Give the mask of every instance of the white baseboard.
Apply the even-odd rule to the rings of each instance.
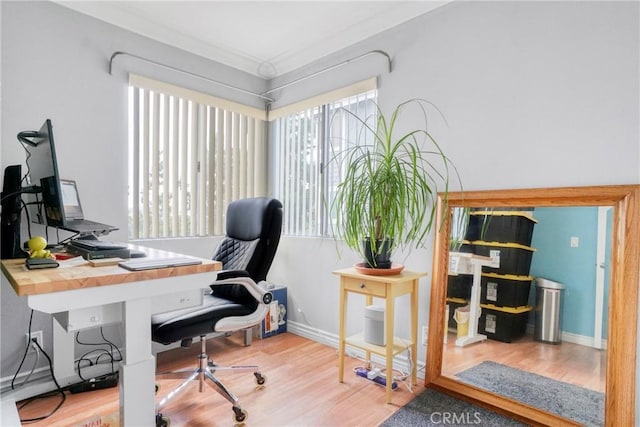
[[[561,342],[565,342],[572,343],[593,348],[597,348],[594,344],[595,340],[594,337],[586,336],[572,333],[564,331],[561,331]],[[530,335],[534,335],[534,323],[528,323],[527,326],[526,333]],[[606,350],[607,346],[607,340],[603,338],[602,343],[602,350]]]
[[[585,336],[562,331],[561,336],[561,340],[564,342],[574,343],[577,344],[594,348],[596,348],[594,344],[594,337]],[[607,346],[607,340],[603,339],[602,342],[602,350],[606,350]]]
[[[287,332],[294,334],[331,347],[337,349],[339,344],[339,340],[338,335],[334,334],[299,323],[287,320]],[[404,372],[409,372],[410,368],[408,352],[405,352],[394,357],[393,363],[394,369]],[[347,346],[346,355],[352,357],[364,360],[366,354],[363,350]],[[384,357],[377,355],[372,355],[372,362],[377,365],[384,367],[385,363]],[[426,362],[417,360],[418,367],[417,376],[424,380],[424,375],[423,370]]]
[[[22,372],[16,376],[15,384],[15,388],[11,390],[12,375],[0,379],[0,389],[3,399],[11,399],[18,401],[52,391],[56,390],[57,387],[51,376],[49,365],[35,369],[31,376],[26,384],[21,385],[29,372]],[[83,378],[88,379],[105,375],[111,373],[112,369],[118,372],[119,366],[119,362],[114,362],[113,366],[109,363],[102,363],[91,366],[83,366],[81,371]],[[57,383],[62,387],[81,382],[83,380],[77,375],[65,378],[56,378]],[[98,356],[94,356],[89,358],[95,363]]]
[[[0,385],[3,398],[10,398],[18,401],[52,391],[57,389],[56,385],[52,378],[48,367],[39,369],[32,375],[27,384],[11,389],[11,377],[2,378]],[[111,364],[104,364],[88,367],[83,367],[82,371],[83,377],[87,379],[101,376],[112,372]],[[77,376],[61,379],[57,378],[58,384],[62,387],[83,381]],[[23,379],[17,378],[16,383],[20,384]],[[116,362],[114,370],[118,371],[118,365]]]

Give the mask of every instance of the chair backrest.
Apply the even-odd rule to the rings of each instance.
[[[275,255],[280,238],[282,225],[282,203],[277,199],[265,197],[256,197],[237,200],[232,202],[228,205],[226,217],[226,236],[214,252],[213,259],[222,262],[224,270],[246,270],[256,283],[265,280]]]

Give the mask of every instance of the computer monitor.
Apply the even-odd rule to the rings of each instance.
[[[29,185],[41,187],[41,197],[40,201],[44,201],[45,211],[45,218],[42,217],[40,208],[31,211],[35,216],[32,215],[31,219],[36,222],[49,225],[62,225],[63,218],[60,182],[51,120],[47,119],[37,133],[26,138],[21,139],[24,143],[27,154],[26,164],[29,181]]]

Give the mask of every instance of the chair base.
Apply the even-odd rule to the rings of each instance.
[[[156,377],[162,379],[185,379],[182,383],[171,391],[167,396],[160,400],[156,406],[156,426],[164,426],[168,425],[166,418],[161,415],[160,410],[165,406],[174,398],[182,392],[190,382],[198,380],[199,392],[203,392],[205,389],[204,385],[207,384],[232,404],[232,409],[234,413],[234,418],[236,422],[243,422],[247,416],[247,412],[240,407],[238,399],[223,383],[218,380],[214,374],[217,371],[246,372],[253,372],[258,386],[264,385],[266,379],[259,371],[259,367],[254,365],[232,366],[217,366],[210,360],[206,352],[206,340],[204,335],[200,336],[201,348],[200,354],[197,356],[198,362],[198,366],[195,370],[189,369],[157,373]]]

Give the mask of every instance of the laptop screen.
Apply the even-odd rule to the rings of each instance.
[[[60,183],[62,195],[62,199],[64,208],[65,219],[70,220],[79,219],[83,219],[83,214],[79,198],[75,181],[61,179]]]

